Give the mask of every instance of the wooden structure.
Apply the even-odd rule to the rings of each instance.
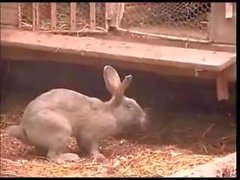
[[[107,29],[105,21],[106,17],[105,16],[105,12],[101,14],[101,21],[102,27],[96,26],[100,24],[99,23],[97,17],[99,14],[97,10],[99,8],[96,3],[54,3],[19,3],[19,5],[22,17],[19,20],[20,29],[29,29],[35,31],[42,31],[54,33],[70,33],[89,32],[94,33],[92,32],[100,33],[107,32],[106,29]],[[45,24],[49,24],[49,26],[43,25]],[[80,10],[83,13],[79,14]],[[24,17],[22,16],[28,16],[28,18]]]
[[[235,56],[236,41],[236,29],[234,12],[230,18],[220,11],[225,8],[225,3],[214,3],[211,24],[211,42],[204,42],[191,39],[179,39],[160,36],[153,36],[141,33],[125,31],[117,27],[121,18],[115,16],[121,16],[122,6],[118,8],[118,3],[114,4],[106,3],[106,19],[107,25],[114,27],[116,33],[121,36],[131,36],[132,42],[107,40],[107,39],[88,37],[76,37],[48,34],[44,32],[36,32],[39,23],[37,18],[33,18],[32,32],[24,31],[18,29],[19,12],[18,5],[13,3],[5,3],[1,8],[1,25],[16,27],[16,29],[12,30],[8,28],[1,29],[1,56],[10,60],[34,60],[59,61],[71,63],[102,65],[107,64],[116,64],[120,66],[149,71],[162,74],[175,75],[191,76],[199,78],[212,78],[216,80],[216,90],[218,100],[228,99],[229,97],[227,84],[229,79],[229,73],[232,80],[235,67],[236,55]],[[76,12],[75,3],[71,3],[71,10],[70,17],[71,21],[70,30],[75,32],[76,28],[75,20],[76,18]],[[56,3],[51,3],[51,29],[54,33],[56,28],[55,10]],[[95,22],[96,14],[91,13],[90,18],[90,30],[96,30]],[[83,56],[93,57],[92,61],[79,60],[79,56]],[[38,17],[38,8],[34,2],[33,17]],[[94,3],[90,3],[90,12],[94,12],[95,7]],[[147,43],[139,42],[144,38]],[[227,28],[218,28],[220,27],[229,27]],[[132,37],[134,34],[136,38]]]
[[[18,9],[19,7],[17,3],[1,3],[0,9],[1,14],[0,18],[1,16],[1,28],[2,26],[13,27],[18,27],[19,23],[19,16]]]

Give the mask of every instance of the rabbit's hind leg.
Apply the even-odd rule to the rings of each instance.
[[[66,153],[65,151],[67,144],[68,141],[70,137],[70,135],[68,136],[63,136],[63,134],[61,134],[61,136],[56,138],[56,140],[52,144],[48,151],[47,156],[49,160],[54,161],[58,163],[69,162],[76,162],[80,160],[80,158],[77,154],[73,153]]]
[[[55,162],[58,163],[73,162],[77,162],[81,159],[80,158],[77,154],[73,153],[61,153],[57,155],[55,150],[51,149],[48,151],[48,155],[47,155],[50,160]]]
[[[77,154],[73,153],[62,153],[64,154],[60,154],[57,158],[57,162],[59,163],[72,162],[77,162],[81,159],[80,158]]]
[[[44,110],[46,111],[43,110],[36,115],[35,115],[31,122],[35,122],[28,126],[28,136],[33,143],[35,147],[41,147],[47,150],[47,158],[52,161],[60,162],[65,161],[75,161],[79,159],[78,155],[76,154],[69,153],[65,153],[68,143],[72,134],[72,128],[67,119],[61,114],[55,113],[54,111]]]

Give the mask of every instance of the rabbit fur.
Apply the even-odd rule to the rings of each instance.
[[[45,149],[47,152],[47,157],[51,160],[72,159],[76,160],[79,159],[79,155],[72,153],[66,153],[65,150],[68,141],[71,137],[75,137],[80,148],[94,157],[104,157],[98,150],[99,141],[108,136],[114,135],[125,129],[123,128],[130,125],[139,124],[143,125],[146,121],[146,113],[135,100],[129,98],[124,95],[125,90],[128,88],[132,80],[132,75],[127,75],[122,82],[116,70],[112,66],[106,65],[103,70],[103,75],[106,88],[112,96],[109,101],[104,102],[94,97],[89,97],[87,96],[72,90],[60,88],[51,90],[39,96],[29,103],[24,112],[19,125],[14,125],[7,128],[7,134],[12,137],[16,138],[26,145],[32,145],[38,148]]]

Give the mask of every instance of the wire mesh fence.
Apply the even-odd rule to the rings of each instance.
[[[211,12],[211,3],[207,2],[178,2],[170,3],[164,2],[166,3],[125,3],[124,13],[121,22],[120,27],[124,29],[133,30],[146,33],[147,34],[157,34],[169,36],[184,37],[198,39],[209,39],[209,16]],[[23,29],[35,30],[36,29],[44,31],[56,31],[58,32],[67,31],[86,32],[95,30],[106,31],[107,29],[106,14],[106,3],[21,3],[21,24]]]
[[[32,15],[33,17],[32,10],[32,4],[30,3],[22,3],[18,6],[20,6],[20,10],[21,22],[19,22],[21,26],[22,27],[26,29],[31,29],[32,27],[32,21],[33,23],[32,18],[33,20]]]
[[[106,15],[106,3],[96,3],[96,25],[97,27],[106,29],[107,28]]]
[[[106,27],[105,14],[105,3],[20,3],[21,15],[21,25],[22,29],[29,30],[34,30],[36,29],[44,31],[55,31],[59,32],[66,31],[78,31],[76,32],[96,30],[105,31]],[[91,22],[95,23],[91,26]]]
[[[123,18],[121,22],[120,27],[125,29],[138,31],[147,33],[151,33],[165,35],[184,37],[199,39],[208,39],[208,30],[209,16],[211,12],[211,3],[207,2],[175,2],[173,3],[125,3],[125,8]]]

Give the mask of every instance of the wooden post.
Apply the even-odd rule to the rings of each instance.
[[[36,22],[34,22],[35,27],[33,28],[36,28],[32,30],[40,29],[39,28],[40,23],[38,22],[40,22],[39,15],[39,3],[33,3],[33,13],[34,11],[33,16],[34,16],[36,17],[32,19]]]
[[[39,3],[33,3],[32,6],[32,30],[40,29],[39,28]]]
[[[108,23],[108,6],[107,8],[108,4],[109,3],[104,3],[105,6],[104,11],[105,9],[104,15],[105,13],[105,29],[107,30],[109,28]]]
[[[119,28],[119,26],[123,17],[124,12],[124,8],[125,4],[123,3],[106,3],[106,14],[107,22],[109,23],[108,26],[111,27],[115,27]]]
[[[214,11],[216,11],[215,4],[216,3],[211,3],[211,9],[210,14],[208,18],[208,22],[207,26],[208,30],[207,37],[208,35],[207,39],[212,42],[213,40],[213,32],[214,34],[213,30],[214,32],[213,22],[215,18],[214,17]]]
[[[224,71],[220,73],[216,80],[216,85],[217,97],[218,101],[224,100],[228,100],[229,98],[228,83],[226,76],[226,70],[224,70]]]
[[[70,25],[71,31],[75,31],[76,29],[76,3],[70,3]]]
[[[117,27],[117,29],[120,25],[125,11],[125,3],[118,3],[117,10],[117,16],[116,14],[117,18],[116,16],[117,22],[116,21],[117,25],[116,23]]]
[[[56,13],[57,9],[57,3],[51,3],[51,30],[56,30],[57,24],[57,17]]]
[[[32,3],[32,30],[34,31],[36,28],[36,10],[35,9],[36,3]]]
[[[90,3],[90,30],[92,30],[96,29],[96,4],[94,3]]]
[[[22,17],[21,4],[23,3],[18,3],[18,28],[21,29],[22,29]]]

